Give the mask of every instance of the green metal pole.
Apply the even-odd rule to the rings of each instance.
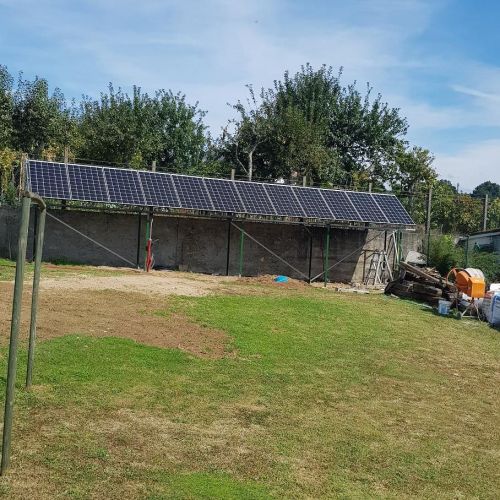
[[[17,354],[23,286],[27,242],[31,200],[27,197],[23,197],[22,201],[21,220],[19,232],[14,291],[11,328],[8,363],[5,406],[4,413],[4,421],[2,443],[2,454],[0,470],[1,475],[5,474],[9,465],[13,410],[17,362]]]
[[[147,260],[148,254],[147,245],[151,237],[151,224],[152,218],[151,211],[148,213],[146,225],[145,244],[146,242],[144,249],[145,253],[144,264],[144,270],[147,271]]]
[[[240,242],[239,261],[239,277],[241,277],[243,273],[243,260],[244,240],[244,233],[241,229],[240,232]]]
[[[328,281],[328,267],[329,259],[330,237],[330,228],[331,227],[327,226],[325,242],[324,263],[324,285],[326,288]]]
[[[468,235],[465,244],[465,254],[464,258],[465,262],[464,263],[464,267],[467,268],[468,266],[469,245],[469,237]]]
[[[36,327],[38,303],[38,296],[43,248],[46,213],[46,208],[41,209],[37,208],[40,212],[37,218],[37,228],[35,262],[32,295],[30,331],[29,338],[26,384],[26,390],[31,388],[35,346],[36,338]]]

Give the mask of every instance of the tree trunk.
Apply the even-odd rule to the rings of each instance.
[[[253,150],[248,153],[248,180],[250,181],[252,180],[253,172],[253,152],[254,152]]]

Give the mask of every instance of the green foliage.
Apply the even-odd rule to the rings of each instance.
[[[14,130],[13,141],[14,148],[37,157],[41,156],[44,149],[52,146],[63,147],[67,141],[67,123],[70,113],[67,108],[64,96],[60,90],[56,88],[50,96],[47,81],[37,77],[32,81],[24,80],[20,74],[17,87],[13,95],[13,102],[12,121]]]
[[[381,94],[371,99],[372,88],[368,86],[365,94],[361,94],[354,83],[345,87],[340,82],[341,72],[334,74],[332,67],[322,66],[318,71],[307,65],[292,77],[287,71],[282,80],[276,81],[271,89],[262,89],[257,100],[252,89],[246,107],[239,101],[234,107],[239,114],[239,119],[234,122],[234,133],[225,135],[223,143],[223,154],[228,162],[237,162],[245,173],[254,170],[262,177],[275,178],[307,175],[312,182],[335,184],[350,178],[352,184],[364,172],[369,172],[369,178],[387,180],[387,171],[406,132],[407,126],[406,120],[399,115],[399,111],[382,101]]]
[[[497,253],[474,250],[468,255],[468,267],[480,269],[489,283],[500,281],[500,255]]]
[[[13,79],[5,66],[0,65],[0,148],[12,147],[12,136],[13,132],[12,115],[13,108],[12,89]]]
[[[389,184],[393,192],[402,195],[402,201],[408,211],[412,216],[413,220],[418,223],[424,223],[426,219],[428,189],[436,183],[437,174],[432,165],[434,158],[428,150],[419,147],[415,147],[408,149],[400,145],[390,172]]]
[[[452,267],[459,267],[462,265],[464,258],[464,249],[456,246],[453,237],[449,235],[444,235],[431,238],[429,258],[429,264],[437,269],[442,276],[446,276]]]
[[[492,252],[480,251],[476,249],[469,251],[466,263],[465,251],[465,247],[456,245],[452,236],[448,235],[439,236],[431,238],[429,264],[435,267],[444,277],[452,267],[468,267],[480,269],[485,276],[488,282],[500,281],[500,255]]]
[[[487,193],[490,199],[500,198],[500,185],[494,182],[486,181],[476,187],[473,191],[472,196],[477,197],[484,198]]]
[[[468,194],[460,193],[447,181],[439,181],[434,184],[432,203],[432,225],[444,233],[459,234],[466,235],[481,229],[484,205],[484,201],[473,197]]]
[[[158,170],[166,170],[176,172],[193,172],[200,169],[204,158],[206,140],[202,120],[204,113],[197,108],[186,103],[184,96],[161,90],[156,92],[153,97],[141,92],[140,87],[134,87],[132,97],[125,93],[119,88],[116,92],[111,84],[107,93],[102,93],[99,99],[86,98],[81,105],[79,132],[81,136],[80,143],[76,151],[77,156],[102,161],[129,165],[134,168],[144,168],[156,159]]]
[[[401,145],[398,149],[394,163],[394,171],[390,180],[391,189],[396,192],[407,193],[411,195],[421,192],[427,193],[428,189],[436,182],[437,174],[432,165],[434,158],[428,150],[418,147],[414,147],[411,149],[406,149]]]
[[[500,228],[500,198],[496,198],[489,203],[488,212],[488,228],[493,229]]]
[[[5,193],[10,187],[14,187],[13,176],[13,172],[15,167],[19,162],[20,154],[16,151],[7,147],[3,147],[5,148],[0,148],[0,194]]]
[[[50,93],[48,82],[42,78],[26,79],[20,74],[16,84],[5,66],[0,66],[0,195],[3,201],[15,199],[15,187],[11,185],[18,167],[16,155],[25,152],[32,156],[52,160],[62,158],[67,148],[70,159],[109,163],[136,169],[145,168],[156,160],[158,170],[214,176],[229,177],[232,168],[238,169],[238,175],[274,181],[279,178],[301,182],[304,175],[309,183],[326,187],[347,186],[357,189],[367,189],[370,182],[374,190],[384,191],[389,188],[399,196],[416,222],[423,223],[426,218],[426,198],[429,186],[433,185],[432,226],[446,233],[467,234],[482,229],[483,199],[486,193],[490,195],[488,228],[500,227],[500,185],[489,181],[477,186],[472,196],[460,192],[446,180],[437,181],[431,152],[419,147],[410,148],[404,140],[408,124],[400,112],[383,101],[381,95],[373,96],[370,85],[361,93],[355,84],[343,85],[340,72],[326,66],[315,69],[308,64],[292,76],[288,71],[269,88],[256,93],[250,85],[248,99],[233,106],[238,118],[230,122],[219,138],[211,139],[203,122],[205,112],[187,102],[184,95],[160,89],[151,95],[134,86],[131,96],[112,85],[96,99],[87,96],[79,103],[67,101],[59,88]]]

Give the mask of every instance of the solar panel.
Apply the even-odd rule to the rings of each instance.
[[[276,211],[276,215],[299,217],[305,217],[305,214],[293,191],[290,186],[286,186],[277,184],[265,184],[264,187]]]
[[[172,176],[176,192],[179,198],[181,208],[204,210],[212,211],[214,208],[207,190],[202,178],[177,175]]]
[[[348,192],[347,195],[355,207],[364,222],[387,223],[388,221],[370,193],[358,192]]]
[[[27,185],[29,189],[47,198],[128,205],[193,209],[226,213],[303,218],[303,217],[327,220],[352,221],[400,225],[414,225],[412,219],[398,199],[393,195],[333,190],[208,178],[104,167],[29,160],[27,166]]]
[[[153,207],[163,207],[178,208],[181,206],[173,184],[172,176],[168,174],[140,171],[139,175],[147,205]]]
[[[58,199],[71,199],[71,195],[66,168],[66,164],[36,161],[29,161],[28,166],[28,179],[31,191],[36,193],[43,197]]]
[[[318,189],[310,188],[292,187],[292,189],[296,195],[305,213],[305,216],[311,218],[328,219],[332,219],[332,215],[319,190]]]
[[[215,210],[230,213],[242,213],[246,211],[240,200],[233,181],[205,178],[205,185],[208,191],[214,206]]]
[[[276,215],[276,212],[262,184],[249,182],[235,181],[235,186],[245,207],[247,213],[251,214],[266,215]]]
[[[322,189],[320,192],[334,217],[339,220],[350,221],[363,221],[362,217],[358,213],[348,198],[346,193],[342,191]]]
[[[394,195],[374,194],[372,195],[377,203],[384,213],[390,223],[397,224],[414,225],[414,223],[410,216],[401,203]]]
[[[109,198],[104,177],[103,169],[100,167],[90,167],[79,165],[68,166],[68,174],[72,200],[102,202],[109,202]]]
[[[138,171],[126,169],[103,168],[105,178],[109,195],[109,199],[111,203],[115,203],[127,205],[146,205],[144,195],[141,186]]]

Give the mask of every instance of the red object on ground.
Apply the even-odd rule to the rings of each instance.
[[[152,263],[152,239],[148,239],[146,246],[146,253],[147,251],[146,260],[146,270],[148,273],[151,269]]]

